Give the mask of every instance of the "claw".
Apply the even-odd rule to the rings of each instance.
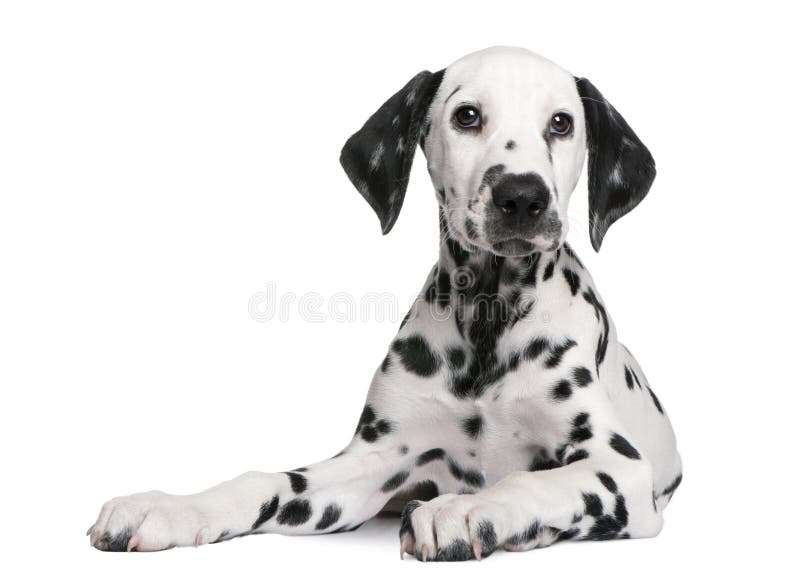
[[[472,547],[476,560],[481,561],[482,559],[482,549],[479,540],[473,538],[472,543]]]
[[[423,545],[421,551],[422,562],[427,562],[428,556],[428,549],[427,545]]]
[[[141,535],[137,534],[131,538],[128,543],[127,548],[127,552],[131,552],[132,551],[140,545],[141,541]]]
[[[207,536],[208,532],[208,529],[205,525],[196,535],[194,543],[195,547],[200,546],[208,542]]]
[[[89,527],[89,528],[86,532],[86,536],[90,536],[94,528],[94,525],[93,525]]]
[[[411,538],[409,534],[405,534],[401,542],[400,551],[400,557],[402,561],[406,553],[412,552],[412,542]]]

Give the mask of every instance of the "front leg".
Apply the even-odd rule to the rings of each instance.
[[[151,491],[113,499],[103,506],[96,522],[89,530],[92,545],[102,550],[125,551],[155,551],[177,546],[201,545],[253,533],[312,534],[353,529],[379,512],[397,488],[409,479],[396,477],[399,471],[408,470],[414,457],[395,440],[397,424],[376,414],[371,407],[366,406],[354,439],[345,450],[331,459],[286,473],[248,473],[197,494],[180,496]]]
[[[513,472],[492,487],[473,495],[443,495],[427,503],[409,502],[403,514],[400,531],[401,553],[414,554],[420,560],[464,560],[486,556],[499,547],[514,551],[546,546],[563,539],[600,540],[654,536],[661,530],[662,517],[654,505],[651,466],[625,437],[611,429],[595,430],[590,439],[561,446],[559,458],[566,465],[546,470]],[[582,417],[577,430],[592,430],[589,419]]]
[[[416,348],[402,337],[376,373],[353,440],[345,450],[331,459],[286,473],[249,473],[197,494],[180,496],[155,491],[112,499],[103,506],[96,522],[89,530],[92,545],[102,550],[125,551],[152,551],[178,546],[200,545],[254,533],[311,534],[353,529],[375,515],[396,495],[423,483],[427,490],[456,490],[442,449],[433,441],[429,423],[415,421],[422,402],[442,385],[442,373],[435,377],[430,367],[421,376],[419,364],[409,370],[404,365]],[[467,482],[474,485],[484,480],[468,470]],[[438,369],[440,360],[422,358],[425,367],[432,360]],[[410,388],[418,390],[411,396],[405,391]]]

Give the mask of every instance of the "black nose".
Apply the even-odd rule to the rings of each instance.
[[[492,189],[492,198],[494,203],[501,211],[507,220],[524,224],[536,219],[539,214],[547,208],[550,200],[550,192],[541,177],[533,172],[524,174],[506,174]]]

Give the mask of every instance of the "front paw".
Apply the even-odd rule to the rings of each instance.
[[[91,545],[101,550],[110,551],[153,551],[162,550],[176,546],[200,545],[208,542],[208,526],[205,518],[190,502],[186,496],[172,496],[156,490],[112,499],[104,504],[96,522],[88,531]]]
[[[462,495],[446,494],[427,502],[412,501],[407,504],[402,514],[400,531],[401,549],[401,556],[407,553],[415,555],[419,561],[460,561],[489,556],[498,547],[498,536],[503,534],[503,529],[508,526],[507,513],[503,507],[487,501],[478,494],[472,495]]]

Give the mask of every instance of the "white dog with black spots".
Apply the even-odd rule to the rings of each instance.
[[[373,379],[353,440],[343,451],[328,460],[284,473],[249,473],[195,495],[171,495],[153,491],[107,501],[89,532],[92,546],[105,550],[149,551],[214,542],[253,533],[311,534],[352,530],[383,510],[401,511],[400,550],[424,561],[481,559],[497,549],[526,550],[568,540],[654,537],[662,527],[662,512],[681,480],[681,463],[670,422],[637,361],[618,340],[614,326],[588,271],[566,243],[568,202],[587,157],[591,240],[597,251],[609,226],[643,200],[656,174],[652,156],[627,123],[591,83],[530,52],[513,48],[492,48],[466,56],[440,72],[418,74],[384,104],[344,146],[340,161],[352,182],[377,213],[385,234],[391,229],[401,209],[417,144],[424,152],[440,209],[441,239],[439,258]]]

